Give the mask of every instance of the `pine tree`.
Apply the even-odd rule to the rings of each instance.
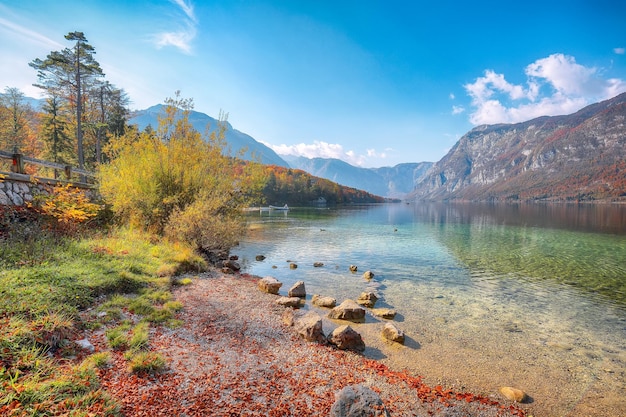
[[[64,37],[70,41],[75,41],[74,47],[52,52],[47,56],[45,60],[35,59],[29,65],[38,71],[39,84],[34,85],[47,91],[50,96],[57,96],[66,100],[75,111],[75,119],[78,163],[80,168],[84,167],[85,162],[83,140],[83,112],[85,107],[84,98],[84,92],[89,90],[100,77],[104,76],[99,63],[94,59],[95,49],[88,43],[83,32],[71,32]]]
[[[44,144],[43,158],[53,162],[67,164],[71,164],[74,162],[72,157],[73,153],[72,150],[73,146],[71,137],[68,133],[68,125],[66,117],[63,113],[61,105],[61,100],[56,96],[51,96],[46,100],[46,104],[43,107],[44,114],[42,122],[41,136],[40,137]],[[57,178],[57,173],[55,169],[54,177]]]

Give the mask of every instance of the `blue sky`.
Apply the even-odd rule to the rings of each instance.
[[[278,153],[339,158],[364,167],[392,166],[402,162],[438,161],[460,137],[476,125],[518,122],[544,115],[570,114],[588,104],[626,92],[626,2],[614,0],[522,1],[350,1],[346,0],[214,1],[188,0],[132,1],[0,0],[0,88],[17,87],[28,96],[37,97],[36,72],[27,64],[37,57],[43,59],[49,52],[72,46],[64,37],[68,32],[82,31],[94,49],[108,81],[128,92],[133,110],[161,103],[180,89],[182,97],[193,98],[196,110],[216,117],[221,110],[228,113],[231,125],[274,148]]]

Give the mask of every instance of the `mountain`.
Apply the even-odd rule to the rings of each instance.
[[[286,156],[284,158],[292,168],[300,169],[316,176],[330,180],[339,184],[363,190],[376,195],[394,198],[404,197],[407,193],[411,192],[432,165],[432,162],[410,163],[399,164],[394,167],[368,168],[355,167],[339,159],[313,158]]]
[[[592,200],[626,200],[626,92],[612,99],[590,105],[571,115],[541,117],[522,123],[478,126],[463,136],[443,158],[433,166],[428,174],[407,197],[408,200],[562,200],[569,201]]]
[[[242,149],[247,149],[242,158],[249,160],[260,160],[262,164],[290,167],[287,163],[270,148],[257,141],[250,136],[233,128],[231,124],[226,121],[226,127],[225,138],[232,153],[236,153]],[[164,113],[164,106],[160,104],[144,110],[139,110],[133,114],[128,123],[132,125],[137,125],[140,130],[142,130],[149,125],[156,129],[158,125],[158,115]],[[189,121],[198,132],[204,133],[208,126],[210,132],[216,131],[219,121],[203,113],[191,110],[189,116]]]

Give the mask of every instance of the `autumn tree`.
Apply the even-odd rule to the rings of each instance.
[[[64,37],[69,41],[75,42],[73,48],[66,48],[61,51],[53,51],[43,60],[38,58],[32,61],[29,65],[37,70],[39,82],[36,86],[43,89],[50,95],[55,95],[61,97],[68,102],[74,111],[75,117],[75,128],[77,144],[77,154],[79,167],[83,169],[85,162],[83,140],[83,114],[85,106],[84,99],[84,93],[90,89],[98,79],[104,76],[100,64],[94,59],[95,49],[88,42],[83,32],[70,32]]]
[[[7,87],[4,91],[4,94],[0,94],[0,149],[11,150],[15,147],[20,149],[29,142],[30,129],[29,124],[32,118],[33,111],[29,104],[25,103],[24,99],[24,95],[19,89]]]

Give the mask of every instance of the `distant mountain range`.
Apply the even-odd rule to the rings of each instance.
[[[364,168],[356,167],[338,159],[334,159],[294,157],[281,157],[268,147],[250,136],[235,129],[228,122],[225,136],[232,153],[236,153],[245,148],[244,160],[260,160],[263,164],[300,169],[312,175],[333,181],[342,185],[359,189],[383,197],[401,198],[413,190],[415,185],[422,179],[432,164],[431,162],[411,163],[400,164],[394,167],[374,168]],[[158,115],[163,112],[164,105],[156,105],[147,109],[134,112],[128,124],[136,124],[141,131],[149,125],[156,128],[158,124]],[[201,112],[191,111],[188,119],[198,132],[205,132],[207,124],[211,132],[215,130],[218,124],[217,120]]]
[[[465,134],[442,159],[433,166],[428,174],[406,198],[410,200],[573,200],[626,200],[626,92],[612,99],[588,106],[571,115],[537,118],[523,123],[480,126]]]
[[[416,184],[422,179],[433,164],[432,162],[409,163],[400,164],[393,167],[371,168],[364,168],[352,166],[344,161],[337,159],[295,157],[290,156],[283,156],[292,168],[300,169],[313,175],[327,179],[343,185],[367,191],[376,195],[393,198],[402,198],[413,190]]]

